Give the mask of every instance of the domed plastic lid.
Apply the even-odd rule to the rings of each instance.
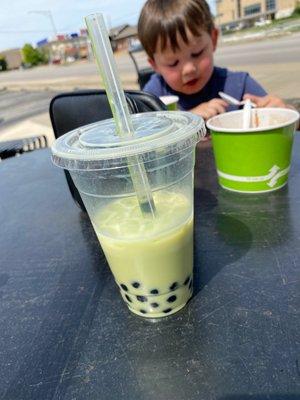
[[[195,145],[198,140],[205,135],[205,125],[203,119],[189,112],[175,111],[170,112],[162,111],[131,115],[134,132],[134,136],[130,137],[121,137],[117,134],[115,121],[111,119],[106,120],[87,125],[71,131],[60,137],[55,141],[52,147],[53,161],[57,166],[71,170],[74,169],[87,169],[96,167],[97,161],[101,161],[102,166],[104,160],[111,160],[139,155],[172,145],[178,145],[178,151],[187,140],[191,144]]]

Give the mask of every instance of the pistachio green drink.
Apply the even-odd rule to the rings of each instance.
[[[182,194],[165,190],[154,194],[154,199],[156,207],[156,218],[147,220],[142,217],[135,197],[114,201],[99,214],[99,229],[95,227],[96,232],[116,281],[123,297],[132,311],[138,314],[146,315],[155,313],[157,317],[173,313],[182,308],[189,299],[192,291],[193,231],[193,216],[191,212],[191,205],[189,199]]]
[[[170,315],[183,308],[192,295],[193,269],[193,174],[196,143],[205,132],[204,124],[202,119],[190,113],[176,111],[172,112],[159,112],[132,115],[135,137],[121,140],[116,134],[114,120],[108,120],[87,126],[71,132],[58,139],[52,147],[54,164],[68,169],[81,195],[100,243],[123,299],[131,311],[144,317],[155,318]],[[130,173],[132,165],[137,159],[145,168],[155,206],[155,218],[142,213],[132,182]]]

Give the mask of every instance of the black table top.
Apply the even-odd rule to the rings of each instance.
[[[7,400],[115,400],[193,400],[248,400],[252,399],[293,400],[300,398],[300,245],[300,135],[296,137],[288,187],[276,192],[257,195],[244,195],[227,192],[218,187],[210,143],[203,143],[197,152],[195,202],[195,295],[186,307],[176,314],[153,322],[131,314],[123,303],[87,216],[72,202],[62,170],[51,165],[49,150],[39,150],[0,162],[0,400]]]

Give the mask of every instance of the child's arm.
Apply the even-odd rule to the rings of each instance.
[[[190,110],[188,110],[200,116],[205,120],[207,120],[212,117],[218,114],[220,114],[226,112],[226,108],[228,105],[228,103],[222,99],[218,98],[215,98],[207,102],[202,103]]]

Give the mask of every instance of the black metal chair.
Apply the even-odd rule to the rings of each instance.
[[[54,133],[56,138],[72,130],[85,125],[112,117],[112,115],[106,95],[105,90],[86,90],[60,94],[54,97],[50,104],[50,117]],[[139,91],[126,91],[125,93],[131,114],[132,113],[166,110],[165,105],[156,97],[150,94]],[[74,200],[84,212],[86,210],[78,191],[76,188],[68,171],[65,172],[66,177],[71,194]]]
[[[32,137],[16,140],[6,141],[0,142],[0,159],[4,159],[22,154],[26,152],[47,147],[48,145],[47,137],[44,134],[39,136]]]
[[[138,78],[138,83],[140,87],[141,91],[143,89],[146,83],[147,83],[154,71],[150,66],[148,67],[139,67],[136,57],[137,54],[140,53],[144,52],[144,49],[141,44],[129,48],[128,52],[133,62]]]

